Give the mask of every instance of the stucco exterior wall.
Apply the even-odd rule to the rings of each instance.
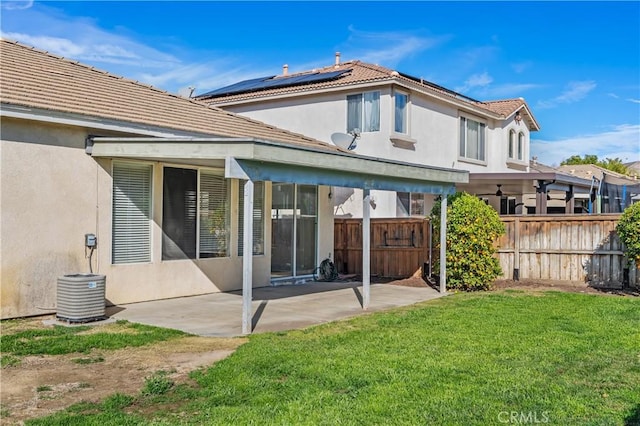
[[[393,143],[391,136],[402,136],[393,133],[394,87],[386,86],[353,89],[277,100],[262,100],[258,102],[227,106],[223,108],[273,125],[310,136],[331,143],[331,135],[336,132],[346,132],[347,122],[347,95],[376,90],[380,92],[380,130],[376,132],[362,132],[357,142],[356,152],[363,155],[432,166],[467,170],[473,173],[526,171],[528,167],[530,132],[525,123],[518,124],[511,119],[503,122],[485,118],[470,110],[461,109],[418,93],[410,93],[409,120],[409,131],[405,138],[416,143]],[[459,157],[460,123],[461,115],[485,123],[486,127],[486,138],[485,143],[486,161],[482,163],[465,160]],[[372,217],[396,217],[396,194],[384,191],[372,191],[372,196],[376,201],[376,209],[372,210]],[[526,135],[523,161],[508,161],[508,134],[511,128]],[[335,213],[340,216],[362,217],[362,191],[355,190],[349,200],[342,204],[336,204]],[[408,93],[402,87],[401,92]]]
[[[84,234],[92,233],[97,235],[97,248],[92,257],[92,272],[106,276],[106,298],[112,305],[240,289],[242,285],[242,258],[237,255],[238,205],[238,181],[232,179],[230,258],[162,261],[162,163],[153,163],[152,254],[150,263],[112,265],[111,241],[112,229],[112,159],[96,160],[85,153],[84,145],[87,135],[97,133],[89,129],[49,124],[3,117],[1,124],[0,167],[0,304],[2,319],[46,314],[56,312],[56,280],[64,274],[89,273],[89,265],[84,246]],[[271,186],[269,182],[265,186],[265,254],[253,257],[253,287],[270,285],[271,274],[271,224],[268,210],[271,204]],[[318,262],[333,253],[333,216],[328,187],[319,187],[319,215]]]

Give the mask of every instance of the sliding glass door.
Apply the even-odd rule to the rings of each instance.
[[[317,187],[310,185],[301,185],[282,183],[273,183],[273,189],[271,217],[272,221],[272,276],[276,278],[281,277],[293,277],[303,275],[312,274],[316,261],[317,239]]]

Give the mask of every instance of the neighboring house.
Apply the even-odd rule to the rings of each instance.
[[[621,212],[624,208],[632,203],[640,200],[640,181],[635,177],[629,176],[609,170],[594,164],[582,164],[578,165],[567,165],[559,166],[558,169],[562,172],[585,179],[594,181],[594,200],[599,199],[597,212],[608,213]]]
[[[294,280],[310,276],[319,261],[333,254],[333,222],[331,187],[344,186],[368,190],[408,188],[421,193],[450,194],[469,178],[466,172],[391,161],[382,161],[344,150],[324,142],[212,107],[7,40],[0,40],[0,109],[1,123],[0,168],[0,293],[2,318],[37,315],[56,311],[56,281],[61,275],[92,272],[106,276],[106,298],[116,304],[243,289],[243,331],[251,324],[251,286],[265,286],[277,279]],[[85,248],[85,233],[97,235],[96,253]],[[363,243],[364,259],[369,253],[367,238]],[[365,306],[369,296],[365,285]]]
[[[196,96],[196,100],[322,140],[336,140],[336,134],[360,133],[355,151],[363,155],[468,171],[472,174],[487,173],[520,173],[528,171],[531,132],[538,131],[540,127],[523,98],[484,102],[475,100],[422,79],[380,66],[357,61],[341,62],[337,53],[335,63],[328,67],[292,74],[284,67],[283,74],[244,81]],[[390,217],[428,214],[434,197],[408,191],[390,192],[372,192],[376,217]],[[337,216],[361,216],[361,196],[357,190],[335,190],[335,212]],[[492,203],[499,208],[500,199],[493,196]]]
[[[624,166],[630,171],[630,175],[634,178],[636,179],[640,178],[640,161],[636,161],[632,162],[624,163]]]

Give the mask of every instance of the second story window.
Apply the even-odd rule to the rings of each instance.
[[[400,92],[396,92],[394,96],[395,100],[394,115],[394,131],[397,133],[408,134],[408,95]]]
[[[520,132],[518,135],[517,155],[517,159],[521,161],[524,159],[524,151],[525,137],[524,133]]]
[[[485,154],[485,124],[465,117],[460,117],[460,157],[473,160],[486,161]]]
[[[508,149],[508,158],[510,159],[514,159],[515,152],[516,138],[516,134],[515,130],[511,129],[509,132]]]
[[[350,95],[347,96],[347,132],[350,132],[357,128],[362,132],[372,132],[380,130],[380,92],[376,91]]]

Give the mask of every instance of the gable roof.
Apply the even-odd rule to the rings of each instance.
[[[540,127],[523,98],[500,100],[485,102],[476,100],[423,79],[415,77],[381,66],[367,63],[357,60],[353,60],[317,69],[291,74],[266,77],[259,79],[248,80],[198,95],[194,98],[212,104],[227,105],[275,97],[299,95],[315,92],[331,90],[354,86],[369,85],[379,83],[398,84],[478,111],[498,119],[506,119],[514,115],[519,111],[523,111],[524,118],[530,121],[532,130],[539,130]],[[327,75],[326,79],[317,78],[323,75]],[[311,81],[304,77],[309,76]]]
[[[52,112],[79,115],[94,121],[98,119],[113,120],[138,127],[151,126],[179,131],[194,135],[250,138],[328,151],[345,151],[333,145],[299,134],[285,130],[199,102],[178,96],[138,82],[128,79],[12,41],[0,39],[0,99],[2,106],[0,112],[6,114],[8,108],[14,106],[32,108]]]

